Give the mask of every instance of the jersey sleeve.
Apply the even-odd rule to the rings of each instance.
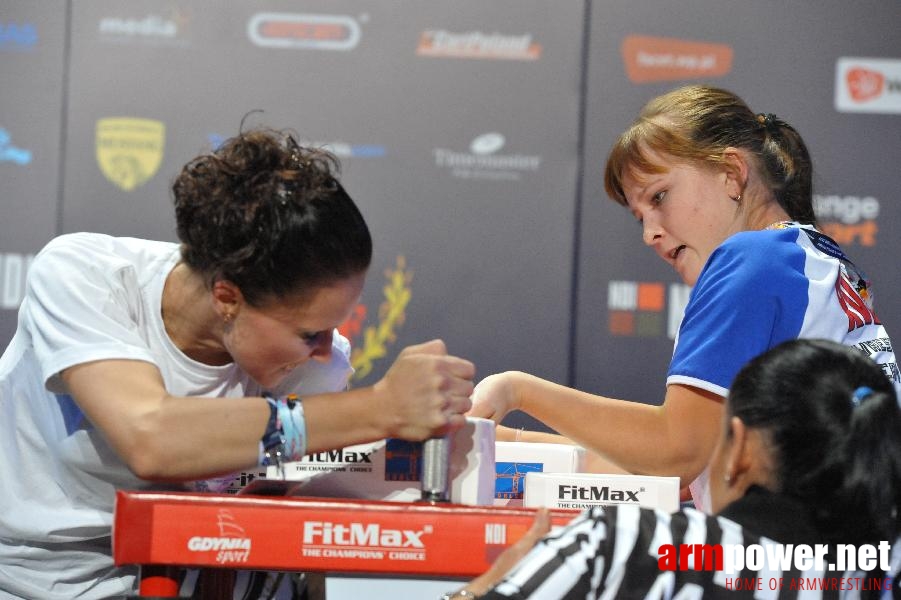
[[[122,266],[88,238],[74,234],[58,238],[49,244],[35,257],[28,274],[25,297],[20,310],[20,323],[30,336],[47,388],[56,393],[64,392],[57,375],[64,369],[78,364],[105,359],[129,359],[153,362],[153,357],[139,332],[138,320],[141,307],[139,302],[129,300],[139,297],[136,278],[125,276]]]
[[[682,321],[667,378],[667,384],[685,384],[724,396],[740,368],[754,357],[783,341],[796,338],[800,333],[808,303],[808,280],[805,275],[805,252],[788,236],[797,236],[797,232],[751,232],[736,234],[714,251],[704,268],[691,295]]]

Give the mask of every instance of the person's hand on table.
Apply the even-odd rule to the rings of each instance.
[[[468,411],[469,416],[491,419],[498,424],[510,412],[519,408],[519,401],[513,380],[514,372],[506,372],[488,376],[478,383],[472,393],[472,408]]]

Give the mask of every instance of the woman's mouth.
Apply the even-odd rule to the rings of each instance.
[[[676,261],[678,257],[681,253],[686,247],[685,245],[680,245],[671,251],[669,255],[670,259],[674,262]]]

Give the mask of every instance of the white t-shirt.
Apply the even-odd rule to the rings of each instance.
[[[130,359],[150,362],[157,366],[171,395],[231,398],[259,395],[263,390],[236,365],[208,366],[188,358],[167,337],[160,313],[164,280],[180,258],[177,244],[76,232],[56,238],[37,255],[29,271],[26,294],[20,309],[17,331],[0,362],[0,597],[56,599],[117,597],[133,593],[135,569],[115,569],[111,556],[111,530],[115,489],[162,489],[133,475],[62,388],[58,373],[70,366],[97,360]],[[348,340],[335,333],[331,362],[309,361],[297,368],[275,393],[310,394],[344,390],[351,372]]]

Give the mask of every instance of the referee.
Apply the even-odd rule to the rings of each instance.
[[[896,544],[893,567],[889,570],[889,541],[899,540],[901,507],[901,409],[892,383],[872,360],[848,347],[831,341],[802,339],[786,342],[752,360],[736,376],[727,399],[722,433],[710,464],[714,517],[688,507],[674,514],[626,505],[592,508],[560,530],[538,539],[549,526],[548,515],[541,513],[529,535],[538,542],[528,552],[529,540],[515,546],[487,572],[447,598],[523,599],[616,598],[892,598],[898,579],[901,544]],[[793,560],[784,561],[788,568],[766,556],[780,557],[802,545],[876,545],[881,553],[876,569],[865,572],[838,572],[827,570],[835,554],[829,553],[821,566],[798,571]],[[716,551],[746,550],[756,544],[754,564],[731,572],[716,560]],[[700,556],[690,556],[688,550],[702,550]],[[525,553],[510,571],[507,567]]]

